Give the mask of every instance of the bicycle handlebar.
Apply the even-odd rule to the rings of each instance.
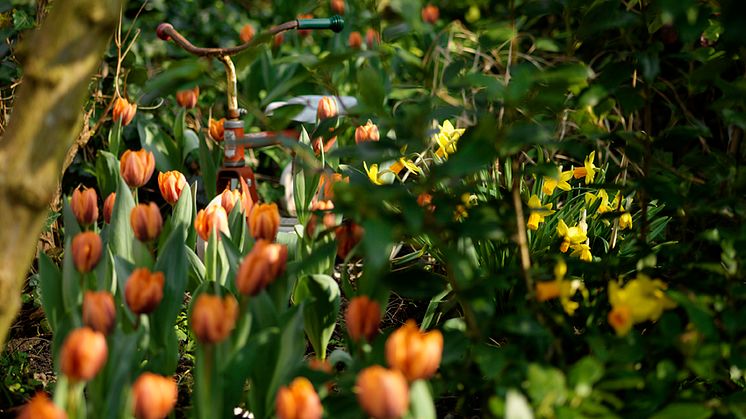
[[[335,32],[340,32],[344,26],[344,19],[340,16],[336,15],[329,18],[301,19],[297,19],[280,24],[261,34],[250,41],[238,46],[226,48],[204,48],[195,46],[175,29],[170,23],[162,23],[157,26],[156,33],[159,38],[166,41],[173,39],[176,44],[191,54],[203,57],[221,57],[234,55],[247,49],[258,45],[267,41],[273,36],[278,33],[294,29],[303,29],[307,30],[322,29],[330,29]]]

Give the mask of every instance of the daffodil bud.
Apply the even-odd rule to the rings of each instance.
[[[280,224],[280,216],[276,203],[270,203],[268,204],[260,204],[254,205],[249,216],[248,222],[251,233],[255,240],[263,239],[271,241],[274,241],[279,230]]]
[[[70,203],[71,209],[76,219],[81,226],[87,226],[95,223],[98,218],[98,213],[97,192],[92,188],[78,187],[73,193]]]
[[[439,17],[439,10],[437,6],[429,4],[423,8],[421,12],[422,20],[426,23],[431,24],[435,24]]]
[[[244,295],[253,296],[257,295],[271,283],[284,273],[287,259],[287,247],[284,245],[273,243],[263,239],[258,239],[253,248],[240,264],[236,277],[236,287],[239,292]]]
[[[229,233],[228,220],[226,211],[221,205],[211,205],[204,209],[199,211],[195,219],[194,227],[198,234],[204,241],[208,241],[210,234],[214,231],[222,232],[227,234]]]
[[[121,125],[125,126],[129,124],[135,116],[137,108],[137,105],[133,103],[132,104],[124,98],[118,97],[115,101],[112,110],[112,120],[116,122],[117,121],[121,121]]]
[[[224,137],[224,128],[225,118],[221,118],[220,120],[216,120],[212,119],[209,120],[209,126],[208,130],[211,138],[216,141],[223,141]]]
[[[163,221],[159,208],[154,202],[147,204],[139,204],[132,209],[130,215],[130,219],[131,227],[136,238],[142,242],[149,242],[156,239],[159,235],[162,229]]]
[[[132,393],[134,405],[134,414],[137,419],[161,419],[166,417],[172,411],[176,404],[178,393],[177,386],[172,378],[158,375],[150,372],[145,372],[136,379],[132,386]]]
[[[85,325],[98,332],[108,335],[115,325],[116,313],[116,309],[113,296],[110,292],[104,291],[86,291],[83,298],[82,318]]]
[[[49,398],[45,392],[40,391],[25,404],[20,411],[17,419],[67,419],[68,417],[65,411],[55,405]]]
[[[197,86],[192,89],[183,90],[176,93],[176,100],[180,107],[187,109],[193,109],[197,104],[200,91],[199,87]]]
[[[421,332],[413,320],[408,320],[405,325],[396,330],[388,337],[385,347],[387,362],[391,368],[401,371],[409,381],[430,378],[438,369],[441,359],[443,347],[443,337],[440,331]]]
[[[75,266],[80,273],[87,273],[94,269],[100,260],[102,251],[102,242],[99,235],[92,231],[88,231],[77,234],[73,239],[71,244],[72,258]]]
[[[163,272],[152,272],[147,268],[138,268],[133,271],[126,282],[125,289],[125,301],[132,312],[136,314],[147,314],[153,312],[160,303],[163,297],[163,291],[165,280]]]
[[[101,333],[86,327],[73,330],[67,337],[64,342],[60,352],[60,369],[63,374],[73,381],[87,381],[95,377],[107,361],[108,353],[108,349],[105,336]]]
[[[317,393],[310,381],[304,377],[296,377],[288,387],[282,386],[278,391],[276,401],[276,411],[278,419],[320,419],[323,414],[323,408]]]
[[[254,37],[255,35],[255,31],[254,27],[250,24],[245,24],[240,31],[240,35],[239,33],[240,38],[243,43],[247,43],[251,41]]]
[[[380,323],[381,313],[380,305],[375,301],[366,296],[359,296],[350,300],[345,316],[345,320],[348,333],[350,337],[354,342],[363,339],[370,342],[378,332]]]
[[[391,370],[375,365],[362,370],[357,376],[355,390],[359,404],[369,416],[379,419],[399,419],[407,412],[409,404],[409,387],[405,377],[400,371]]]
[[[234,297],[227,295],[222,299],[218,296],[206,294],[201,294],[196,300],[192,309],[191,322],[192,330],[199,341],[206,344],[211,344],[221,342],[226,339],[234,328],[238,314],[238,306]]]
[[[158,182],[160,191],[165,201],[172,205],[176,204],[178,201],[182,191],[187,184],[186,178],[180,171],[169,171],[164,173],[162,171],[158,176]]]
[[[127,185],[132,188],[139,188],[146,184],[150,179],[155,168],[155,161],[153,153],[142,149],[138,151],[126,150],[120,158],[120,172]]]
[[[111,218],[113,211],[114,206],[116,199],[116,193],[112,192],[106,199],[103,206],[103,216],[105,223],[109,224],[111,222]]]

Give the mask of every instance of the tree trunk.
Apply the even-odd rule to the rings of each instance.
[[[124,0],[57,0],[40,28],[24,42],[17,54],[21,58],[24,74],[21,85],[16,91],[14,105],[9,124],[0,145],[0,247],[0,325],[0,353],[4,344],[10,325],[20,309],[20,296],[26,275],[35,255],[36,243],[46,217],[49,205],[59,181],[61,167],[66,151],[76,137],[82,125],[83,105],[89,94],[89,85],[114,30]]]

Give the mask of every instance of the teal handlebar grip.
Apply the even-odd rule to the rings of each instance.
[[[298,23],[297,30],[331,29],[333,31],[338,33],[342,31],[344,27],[344,20],[340,15],[336,15],[329,18],[327,18],[297,19]]]

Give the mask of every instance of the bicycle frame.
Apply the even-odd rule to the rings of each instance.
[[[169,23],[161,23],[156,30],[157,36],[164,41],[172,40],[181,48],[193,55],[201,57],[217,58],[225,67],[227,82],[226,94],[227,98],[228,114],[224,126],[224,143],[223,162],[217,174],[217,191],[222,191],[226,188],[235,189],[240,185],[240,178],[245,179],[251,197],[254,202],[258,202],[258,197],[253,170],[245,164],[245,148],[255,149],[278,144],[280,135],[266,132],[246,135],[244,131],[244,124],[240,117],[245,111],[238,107],[237,92],[237,79],[234,65],[230,57],[245,50],[256,47],[272,39],[274,35],[286,31],[296,29],[300,30],[329,29],[339,33],[344,27],[344,20],[339,16],[333,16],[329,18],[317,19],[298,19],[286,22],[272,28],[244,44],[228,48],[203,48],[195,46],[182,35]],[[281,136],[297,138],[298,133],[287,129]]]

